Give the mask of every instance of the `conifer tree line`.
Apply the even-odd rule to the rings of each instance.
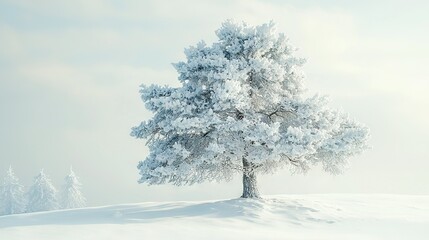
[[[0,186],[0,215],[8,215],[13,214],[46,211],[61,209],[67,209],[84,207],[86,204],[86,200],[81,191],[82,184],[80,182],[71,167],[69,174],[65,177],[64,182],[60,191],[58,191],[52,183],[50,178],[45,173],[43,169],[34,178],[32,185],[25,191],[24,186],[20,184],[18,177],[17,178],[11,166],[10,166],[6,173]]]

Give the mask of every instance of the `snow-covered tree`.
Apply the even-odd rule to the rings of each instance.
[[[290,166],[293,171],[305,172],[312,166],[321,164],[326,172],[339,173],[347,163],[347,158],[365,150],[369,131],[366,127],[350,119],[347,115],[328,107],[326,97],[312,96],[306,93],[303,80],[304,76],[300,69],[305,61],[293,55],[295,50],[289,43],[285,35],[276,33],[273,23],[253,27],[244,23],[238,24],[227,20],[216,33],[219,41],[209,46],[202,42],[185,50],[187,61],[174,64],[179,75],[180,87],[142,86],[140,93],[147,109],[155,113],[152,118],[132,128],[131,136],[147,139],[150,153],[144,161],[139,162],[138,167],[141,176],[139,183],[160,184],[168,182],[177,185],[198,183],[208,181],[230,180],[235,173],[241,173],[243,177],[243,198],[259,197],[256,179],[258,173],[271,173],[284,166]]]
[[[19,182],[19,179],[15,175],[11,166],[10,166],[5,176],[2,184],[0,188],[0,214],[8,215],[11,214],[23,213],[25,210],[25,201],[23,187]]]
[[[61,195],[61,207],[65,209],[76,208],[80,208],[85,206],[86,204],[86,200],[84,196],[82,195],[81,190],[81,186],[82,186],[78,178],[75,174],[71,167],[70,169],[70,173],[65,177],[65,182]]]
[[[58,209],[57,195],[57,191],[51,182],[51,181],[42,169],[39,174],[35,177],[33,185],[30,188],[28,192],[28,199],[27,212],[47,211],[52,210]]]

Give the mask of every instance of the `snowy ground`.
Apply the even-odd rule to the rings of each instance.
[[[429,196],[379,195],[283,195],[266,197],[262,200],[250,200],[238,199],[218,201],[127,204],[79,209],[4,216],[0,216],[0,240],[56,240],[63,239],[78,240],[139,239],[166,239],[170,240],[213,239],[264,239],[339,239],[343,240],[356,239],[362,240],[367,239],[420,239],[425,240],[429,239]]]

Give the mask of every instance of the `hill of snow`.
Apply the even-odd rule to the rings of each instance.
[[[248,240],[255,239],[339,239],[344,240],[357,239],[361,240],[368,239],[429,239],[429,196],[383,195],[292,195],[270,196],[260,200],[240,199],[198,202],[172,202],[129,204],[14,215],[0,216],[0,240],[57,240],[61,239],[80,240],[99,240],[119,239],[136,240],[149,239],[153,240],[164,239],[185,240],[198,239],[244,239]]]

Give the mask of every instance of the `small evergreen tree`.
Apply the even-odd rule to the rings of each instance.
[[[65,184],[64,184],[61,196],[61,207],[65,209],[76,208],[80,208],[85,206],[86,204],[86,200],[84,196],[82,195],[81,190],[81,183],[80,183],[78,178],[75,174],[71,167],[70,169],[70,173],[65,177]]]
[[[25,208],[25,201],[24,197],[23,186],[19,183],[19,179],[15,175],[11,166],[10,166],[7,172],[3,182],[0,189],[0,214],[8,215],[11,214],[15,214],[24,212]]]
[[[52,185],[51,181],[42,169],[39,174],[35,177],[33,185],[30,188],[28,192],[28,199],[27,212],[47,211],[52,210],[58,209],[58,204],[56,195],[57,191],[53,185]]]

